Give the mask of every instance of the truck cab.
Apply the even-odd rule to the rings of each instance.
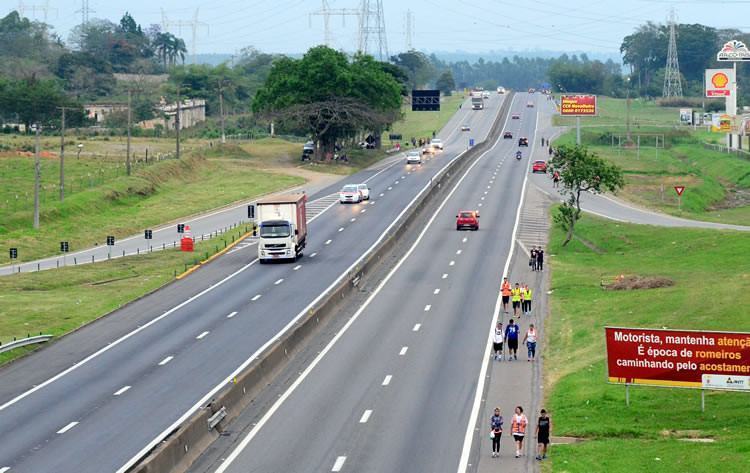
[[[259,230],[258,256],[261,263],[273,260],[290,260],[294,261],[301,256],[306,244],[307,227],[305,203],[307,199],[305,194],[293,194],[273,198],[263,199],[256,204],[257,223]]]

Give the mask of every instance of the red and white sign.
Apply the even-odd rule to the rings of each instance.
[[[678,196],[681,196],[683,193],[685,189],[685,186],[675,186],[674,188]]]
[[[606,338],[608,377],[610,383],[738,390],[750,390],[750,333],[698,331],[605,327]]]
[[[717,61],[722,61],[739,62],[750,61],[750,51],[742,41],[736,40],[731,40],[724,44],[721,50],[717,54]]]
[[[733,86],[736,81],[734,69],[705,69],[705,93],[706,97],[730,97],[732,94]]]
[[[560,114],[564,116],[595,116],[598,114],[597,105],[597,96],[593,95],[562,95],[560,99]]]

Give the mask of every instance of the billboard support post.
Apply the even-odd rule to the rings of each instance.
[[[705,389],[701,389],[701,412],[705,412]]]
[[[626,406],[629,407],[630,405],[630,385],[631,384],[627,383],[625,385],[625,392]]]
[[[576,116],[576,144],[579,145],[581,144],[581,120],[579,115],[577,118]]]

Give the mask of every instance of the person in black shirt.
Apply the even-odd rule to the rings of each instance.
[[[536,261],[537,265],[536,270],[541,271],[543,270],[544,254],[544,250],[540,247],[539,247],[536,252]]]
[[[536,458],[538,460],[546,459],[548,446],[550,442],[551,428],[551,420],[545,409],[541,409],[536,429],[536,434],[538,446],[537,445],[538,452]]]
[[[532,271],[536,271],[537,259],[537,252],[536,247],[532,247],[530,251],[530,259],[529,266],[531,267]]]

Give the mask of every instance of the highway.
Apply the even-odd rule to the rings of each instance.
[[[469,138],[484,139],[498,111],[503,97],[492,96],[485,111],[475,113],[465,106],[438,135],[445,143],[445,151],[420,166],[407,166],[398,157],[349,178],[345,182],[368,181],[373,199],[365,205],[339,205],[334,202],[318,208],[309,226],[310,233],[305,257],[295,264],[256,265],[256,248],[250,243],[204,267],[192,275],[127,306],[0,371],[0,472],[100,473],[125,471],[261,353],[272,341],[296,322],[386,231],[436,172],[465,149]],[[510,163],[518,169],[517,178],[505,177],[483,195],[478,187],[468,205],[485,204],[490,227],[502,211],[492,197],[509,195],[501,207],[510,209],[526,163]],[[467,260],[485,259],[477,245],[465,244],[466,255],[454,264],[464,267]],[[504,245],[495,233],[484,231],[460,236],[475,241],[490,239]],[[481,169],[502,159],[500,147],[481,161]],[[310,201],[326,200],[340,185],[320,190]],[[487,331],[478,325],[465,328],[472,337]],[[494,281],[475,278],[477,284],[490,286]],[[453,225],[452,218],[438,223],[447,229]],[[447,239],[441,245],[448,245],[457,235],[451,231]],[[470,124],[472,132],[460,132],[462,124]],[[453,399],[456,393],[449,389],[444,399]],[[526,116],[521,126],[534,126]],[[456,272],[455,285],[462,280]]]
[[[522,193],[529,170],[529,154],[534,145],[537,122],[536,108],[526,108],[527,99],[539,103],[539,96],[516,95],[511,111],[521,114],[521,120],[508,120],[506,128],[514,132],[513,140],[500,139],[468,169],[430,219],[411,248],[317,357],[213,470],[217,473],[350,471],[355,472],[417,472],[458,471],[469,452],[477,408],[477,390],[491,327],[495,318],[501,276],[508,270]],[[480,231],[456,232],[455,213],[469,209],[480,210]],[[531,145],[520,162],[514,158],[518,136],[528,136]],[[532,365],[520,362],[507,368],[519,376],[528,377]]]

